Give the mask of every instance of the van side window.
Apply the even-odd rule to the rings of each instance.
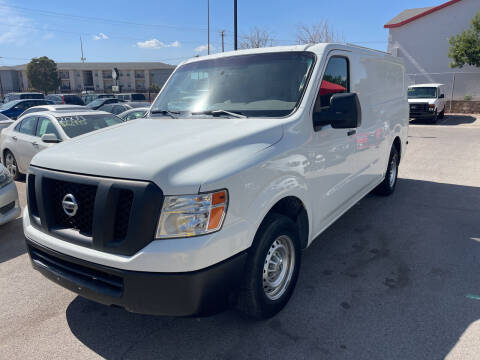
[[[348,58],[337,56],[332,56],[329,60],[323,77],[315,104],[314,112],[318,112],[323,108],[330,106],[330,99],[333,94],[338,93],[346,93],[350,91],[349,66]]]

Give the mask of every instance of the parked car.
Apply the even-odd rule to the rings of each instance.
[[[14,100],[4,104],[0,108],[0,113],[12,119],[16,119],[27,109],[34,106],[43,105],[48,105],[53,103],[47,100],[33,99],[28,99],[26,100]]]
[[[408,132],[408,107],[403,60],[382,52],[344,44],[310,44],[288,47],[252,49],[190,59],[178,66],[153,103],[147,118],[95,133],[42,152],[33,159],[28,180],[29,204],[24,214],[24,231],[33,267],[53,281],[87,298],[106,304],[114,304],[133,312],[182,316],[214,313],[232,303],[253,318],[270,318],[283,308],[292,294],[300,270],[301,252],[331,224],[368,193],[388,195],[395,191],[398,165],[405,152]],[[385,131],[368,150],[357,149],[357,133],[374,133],[378,128]],[[393,198],[388,206],[396,206]]]
[[[109,113],[97,111],[43,111],[23,116],[13,124],[1,132],[0,137],[0,148],[3,162],[15,180],[22,178],[27,172],[31,159],[39,152],[57,143],[103,128],[118,124],[123,123],[123,120]]]
[[[143,102],[129,102],[127,103],[107,104],[100,107],[98,110],[105,111],[112,113],[116,115],[117,115],[126,111],[130,109],[136,108],[140,108],[149,107],[151,103]]]
[[[80,96],[72,94],[50,94],[45,97],[46,99],[51,101],[55,104],[66,104],[81,105],[85,105],[85,103],[81,98]]]
[[[0,113],[0,133],[2,129],[7,127],[11,125],[11,124],[15,121]]]
[[[103,105],[117,103],[123,102],[123,100],[121,100],[114,98],[99,98],[97,99],[92,101],[85,106],[88,108],[94,110],[96,110],[103,106]]]
[[[91,102],[97,99],[110,98],[114,98],[114,94],[107,94],[109,93],[102,94],[98,94],[92,93],[94,94],[85,94],[81,96],[81,98],[87,106],[90,102]]]
[[[416,85],[408,86],[408,100],[410,112],[410,118],[417,119],[423,119],[427,120],[431,123],[436,123],[438,118],[442,119],[444,117],[446,104],[445,97],[445,90],[443,84],[420,84]]]
[[[8,170],[0,163],[0,226],[8,222],[13,220],[19,216],[21,211],[19,204],[17,188]]]
[[[115,94],[115,97],[121,100],[128,101],[146,101],[146,98],[144,94],[138,93],[118,93],[120,94]]]
[[[20,92],[16,93],[7,93],[4,98],[3,101],[5,103],[15,100],[28,99],[45,99],[44,94],[36,92]]]
[[[61,104],[59,105],[41,105],[32,107],[24,111],[19,117],[23,116],[30,113],[46,111],[78,111],[76,112],[83,111],[93,111],[90,109],[86,108],[86,106],[76,105],[65,105]]]
[[[128,121],[136,119],[145,117],[145,116],[149,109],[148,107],[142,107],[138,108],[133,108],[123,112],[117,115],[125,121]]]

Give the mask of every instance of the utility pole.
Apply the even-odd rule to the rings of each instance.
[[[84,56],[83,51],[83,45],[81,36],[80,37],[81,54],[81,59],[82,63],[84,63],[86,59]]]
[[[1,73],[0,75],[0,97],[1,95],[0,101],[4,102],[3,101],[4,95],[3,87],[1,79]],[[3,58],[3,56],[0,56],[0,58]]]
[[[234,0],[234,50],[236,50],[238,49],[237,38],[237,0]]]
[[[223,30],[220,32],[222,44],[222,52],[224,52],[224,40],[225,30]]]
[[[208,32],[207,39],[208,37],[207,46],[207,54],[210,54],[210,26],[209,9],[209,0],[207,0],[207,34]]]

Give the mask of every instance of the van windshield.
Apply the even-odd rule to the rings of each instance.
[[[437,96],[437,89],[434,87],[416,87],[412,88],[408,88],[408,98],[412,99],[427,98],[436,98]]]
[[[249,117],[273,117],[286,116],[294,110],[300,101],[308,83],[315,59],[315,54],[308,52],[282,52],[234,56],[201,61],[186,64],[177,69],[161,92],[151,108],[151,113],[182,113],[186,116],[198,113],[208,114],[220,110],[243,115]]]

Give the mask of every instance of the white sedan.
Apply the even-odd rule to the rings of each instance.
[[[27,173],[30,162],[34,155],[46,148],[51,146],[56,143],[103,128],[123,123],[123,120],[112,114],[101,111],[44,111],[27,114],[21,117],[15,122],[0,133],[0,153],[2,156],[2,161],[10,173],[14,180],[19,180]]]
[[[18,194],[16,186],[10,174],[6,168],[0,163],[0,226],[16,218],[20,215],[20,210],[18,198]]]

